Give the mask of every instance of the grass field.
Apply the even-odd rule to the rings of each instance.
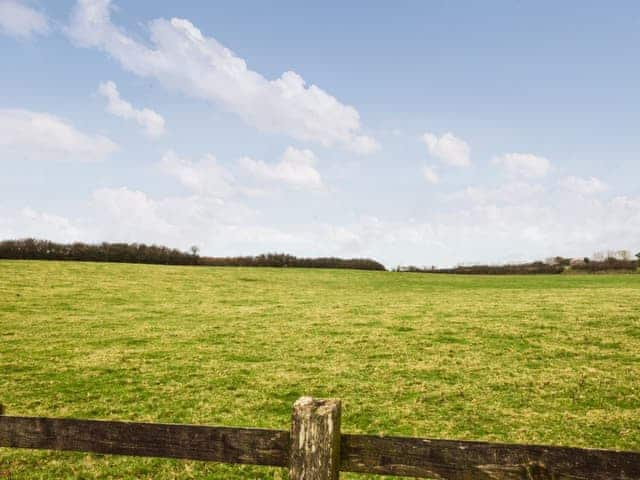
[[[0,403],[6,404],[8,414],[247,426],[288,429],[292,401],[304,394],[343,399],[343,431],[640,450],[640,275],[511,276],[505,277],[431,275],[349,271],[149,266],[116,264],[0,261]],[[12,479],[107,478],[286,478],[281,469],[228,466],[181,461],[0,449],[0,471],[12,471]]]

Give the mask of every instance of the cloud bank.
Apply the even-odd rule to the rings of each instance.
[[[7,238],[29,235],[63,241],[133,241],[164,244],[186,249],[193,244],[200,246],[203,254],[216,255],[254,254],[271,251],[286,251],[296,255],[318,256],[329,255],[374,257],[389,266],[400,264],[432,265],[451,265],[461,262],[497,262],[540,259],[553,255],[582,256],[607,248],[637,248],[633,243],[640,235],[640,197],[619,195],[610,198],[578,197],[566,190],[518,181],[504,184],[498,188],[475,187],[462,190],[445,201],[442,207],[421,218],[384,218],[362,215],[349,222],[331,223],[306,218],[296,222],[279,222],[253,208],[238,195],[216,196],[202,186],[208,175],[218,178],[218,173],[209,173],[208,166],[215,165],[210,158],[194,162],[179,158],[170,160],[176,180],[188,187],[184,195],[156,197],[142,191],[123,187],[96,189],[87,201],[86,215],[69,218],[54,213],[27,208],[17,213],[0,209],[0,237]],[[239,188],[237,178],[233,186]]]

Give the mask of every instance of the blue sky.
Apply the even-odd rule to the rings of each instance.
[[[387,264],[450,265],[462,262],[500,262],[542,258],[552,255],[586,256],[598,250],[640,249],[640,169],[638,161],[640,4],[631,2],[449,2],[323,2],[314,6],[293,2],[113,2],[94,0],[48,2],[0,0],[0,163],[0,238],[33,236],[63,241],[136,241],[184,248],[197,244],[205,255],[233,255],[280,251],[301,255],[371,256]]]

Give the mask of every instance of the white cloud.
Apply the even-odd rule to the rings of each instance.
[[[100,222],[91,226],[93,231],[88,235],[103,238],[107,241],[125,241],[129,242],[144,241],[151,243],[159,243],[161,240],[153,240],[153,236],[164,241],[173,241],[179,233],[179,227],[167,221],[163,216],[163,209],[152,199],[143,192],[123,187],[119,188],[103,188],[96,190],[92,193],[91,204],[93,210],[100,213]]]
[[[540,199],[544,199],[545,190],[543,186],[519,181],[513,181],[495,187],[473,186],[467,187],[460,191],[449,194],[446,198],[453,201],[467,201],[473,204],[495,204],[499,205],[506,204],[516,204],[522,202],[526,202],[530,203]]]
[[[22,2],[14,0],[0,0],[0,33],[19,38],[28,38],[37,34],[47,34],[50,30],[48,20],[44,14],[28,6]]]
[[[215,156],[211,154],[207,155],[197,162],[179,156],[172,151],[168,151],[163,156],[160,163],[160,167],[163,172],[174,177],[184,186],[193,192],[199,195],[206,195],[223,197],[232,194],[235,188],[233,175],[225,168],[217,163]]]
[[[283,154],[280,161],[274,164],[270,164],[266,162],[245,157],[239,160],[239,164],[241,168],[256,178],[285,184],[295,188],[316,189],[320,189],[324,188],[321,176],[314,166],[317,162],[317,158],[313,152],[306,149],[302,150],[289,146]]]
[[[155,78],[168,88],[178,90],[188,95],[208,100],[241,117],[249,124],[263,131],[283,133],[301,140],[314,141],[326,146],[341,144],[360,153],[370,153],[378,148],[376,141],[361,134],[360,118],[356,109],[345,104],[315,85],[308,85],[300,75],[289,70],[274,80],[268,80],[259,73],[248,68],[246,62],[213,38],[205,36],[188,20],[178,18],[153,20],[148,24],[151,48],[137,41],[111,22],[111,6],[109,0],[79,0],[74,9],[66,33],[79,46],[101,49],[117,60],[126,69],[139,76]]]
[[[165,121],[163,117],[153,110],[146,108],[140,110],[133,107],[132,104],[122,99],[116,85],[113,81],[100,83],[98,92],[108,100],[106,110],[110,113],[121,118],[133,120],[143,127],[148,135],[154,137],[161,136],[165,131]]]
[[[53,241],[66,242],[73,242],[83,237],[83,229],[75,224],[67,218],[61,216],[43,212],[39,212],[29,207],[25,207],[16,212],[13,209],[4,211],[0,208],[0,239],[7,239],[30,238],[45,238]]]
[[[209,154],[196,161],[180,156],[171,150],[166,152],[159,163],[159,167],[162,172],[177,179],[179,183],[195,195],[203,197],[228,198],[242,196],[248,197],[261,196],[267,194],[280,184],[297,189],[317,190],[324,188],[321,176],[314,166],[318,161],[312,151],[288,147],[278,162],[272,163],[257,161],[247,157],[240,158],[234,165],[234,169],[228,168],[217,161],[214,155]],[[256,187],[247,176],[260,181],[260,185]],[[239,180],[235,174],[241,175]]]
[[[65,121],[51,114],[18,109],[0,109],[0,160],[18,160],[22,159],[37,160],[69,160],[90,162],[101,160],[118,148],[116,144],[108,138],[101,135],[94,135],[83,133]]]
[[[186,249],[194,243],[203,246],[227,241],[227,238],[216,238],[222,228],[232,228],[235,222],[249,223],[252,212],[241,205],[208,196],[191,195],[180,197],[164,197],[156,199],[141,191],[122,187],[98,189],[91,194],[90,209],[97,215],[87,231],[87,237],[101,240],[154,243]]]
[[[608,190],[608,185],[596,177],[584,178],[573,176],[569,176],[560,181],[560,185],[564,188],[570,191],[583,195],[591,195],[604,192],[604,191]]]
[[[492,164],[502,167],[511,176],[516,177],[518,176],[532,178],[537,178],[545,176],[549,171],[551,167],[550,161],[547,158],[527,153],[508,153],[501,156],[493,157]]]
[[[436,184],[438,183],[440,179],[434,166],[423,166],[422,170],[423,176],[426,181],[431,184]]]
[[[448,132],[439,137],[433,133],[427,132],[421,137],[426,145],[430,155],[439,159],[450,166],[461,167],[465,167],[471,165],[470,156],[470,146],[463,140],[457,137],[453,133]]]
[[[348,149],[355,153],[363,155],[367,155],[375,153],[380,150],[380,146],[378,142],[373,138],[369,136],[362,135],[354,137],[352,142],[348,145]]]
[[[252,253],[256,253],[256,241],[261,242],[286,245],[290,240],[288,235],[270,227],[259,226],[254,211],[239,203],[209,196],[195,195],[154,198],[143,192],[122,187],[99,189],[92,193],[89,211],[94,212],[92,224],[86,229],[85,237],[103,241],[117,241],[155,243],[185,249],[194,244],[202,247],[209,255]]]

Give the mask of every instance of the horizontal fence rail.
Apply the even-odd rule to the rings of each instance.
[[[152,457],[164,457],[171,458],[284,467],[288,465],[289,432],[273,430],[167,424],[134,423],[126,422],[43,418],[31,417],[6,417],[0,417],[0,447],[59,450]]]
[[[341,471],[440,479],[507,480],[561,479],[571,480],[640,479],[640,453],[550,446],[525,445],[399,437],[385,437],[358,435],[342,435],[341,454]]]
[[[574,480],[640,480],[640,453],[550,446],[522,445],[400,437],[340,434],[340,402],[303,397],[294,404],[291,431],[242,428],[28,417],[0,416],[0,447],[72,451],[152,457],[162,457],[289,468],[291,480],[338,479],[339,471],[456,480],[546,480],[551,479]]]

